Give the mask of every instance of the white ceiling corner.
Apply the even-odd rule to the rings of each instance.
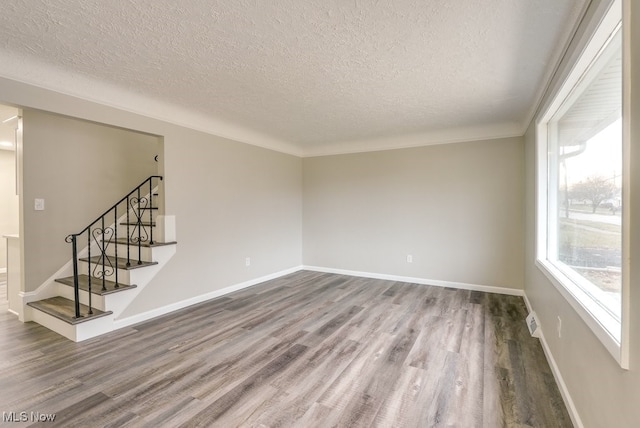
[[[94,0],[42,0],[5,3],[0,20],[0,76],[131,111],[248,143],[298,155],[312,156],[518,135],[522,134],[588,0],[564,0],[453,2],[446,0],[327,0],[277,0],[269,3],[250,0],[144,0],[113,2]]]

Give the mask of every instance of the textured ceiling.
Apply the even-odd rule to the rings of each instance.
[[[544,87],[583,9],[586,0],[280,0],[270,1],[248,0],[35,0],[4,2],[0,19],[0,75],[172,121],[251,143],[287,147],[302,154],[363,150],[395,144],[416,145],[431,138],[450,140],[522,134]]]

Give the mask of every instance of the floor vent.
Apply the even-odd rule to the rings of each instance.
[[[529,331],[532,337],[534,337],[539,338],[540,334],[539,324],[537,318],[536,312],[532,312],[527,316],[526,320]]]

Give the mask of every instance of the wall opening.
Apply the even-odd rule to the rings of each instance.
[[[16,273],[16,267],[9,266],[15,261],[10,247],[18,247],[18,263],[19,261],[19,243],[17,239],[19,231],[19,207],[17,163],[16,149],[17,145],[17,133],[19,121],[19,109],[10,106],[0,105],[0,311],[6,311],[9,307],[9,294],[11,293],[14,301],[19,291],[19,283],[15,282],[17,276],[19,282],[19,269]],[[12,277],[11,286],[8,285],[8,275]]]

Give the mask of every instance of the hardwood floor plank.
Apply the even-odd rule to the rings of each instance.
[[[135,427],[140,427],[143,423],[142,418],[137,415],[127,412],[118,415],[114,417],[110,417],[102,426],[105,428],[114,428]]]
[[[481,427],[483,423],[483,400],[484,380],[482,375],[484,368],[484,309],[479,305],[473,304],[465,311],[467,315],[464,331],[462,336],[458,362],[456,370],[456,375],[454,394],[452,398],[453,406],[456,410],[454,418],[449,414],[448,426],[452,425],[470,427]]]
[[[316,402],[312,405],[298,422],[300,427],[317,427],[330,426],[326,424],[328,417],[332,412],[332,410],[323,405]]]
[[[350,320],[364,308],[357,306],[352,306],[343,312],[338,314],[320,326],[315,330],[310,332],[301,342],[310,347],[319,346],[322,342],[344,326]]]
[[[290,340],[283,342],[274,338],[269,338],[255,345],[251,356],[247,359],[247,352],[250,346],[245,343],[233,348],[237,351],[226,357],[227,353],[212,360],[207,369],[193,384],[188,387],[187,392],[192,396],[199,399],[211,401],[215,399],[217,395],[221,395],[239,384],[250,374],[255,371],[257,367],[272,355],[281,350],[283,346],[291,344]]]
[[[419,413],[415,410],[421,408],[426,404],[420,399],[422,388],[428,381],[427,377],[429,374],[426,370],[404,365],[400,371],[397,381],[385,396],[375,417],[374,422],[374,426],[387,427],[397,426],[402,427],[420,427]]]
[[[250,394],[254,389],[258,388],[264,384],[277,373],[285,369],[289,365],[303,354],[308,349],[305,345],[295,344],[278,356],[252,375],[218,399],[187,422],[180,426],[185,427],[190,427],[209,426],[215,421],[230,411],[241,402],[243,398]]]
[[[449,333],[450,325],[447,320],[439,316],[432,316],[425,319],[425,324],[417,338],[413,348],[410,351],[408,355],[408,365],[418,368],[426,369],[431,364],[434,359],[438,357],[441,351],[446,351],[449,347],[450,337]]]
[[[51,399],[59,399],[62,395],[73,391],[77,391],[84,386],[77,378],[68,378],[59,383],[49,386],[45,386],[43,389],[31,392],[27,397],[22,397],[11,400],[11,398],[4,396],[0,397],[0,402],[5,402],[8,409],[31,409],[35,408],[41,403],[45,403]],[[20,391],[24,394],[24,390]]]
[[[161,426],[169,426],[174,427],[185,423],[191,419],[194,415],[205,409],[207,405],[201,401],[189,396],[177,401],[172,401],[170,406],[165,406],[161,408],[157,408],[145,409],[145,413],[142,414],[145,422],[144,425],[152,427]]]
[[[97,393],[87,397],[84,399],[56,412],[55,423],[58,425],[71,425],[74,419],[90,412],[97,407],[103,405],[111,399],[102,393]],[[40,422],[29,425],[32,427],[42,427],[47,426],[47,422]]]
[[[270,384],[279,390],[276,396],[255,412],[248,421],[251,426],[302,426],[300,420],[308,410],[337,378],[362,348],[362,345],[352,341],[346,340],[335,346],[327,346],[304,358],[291,365],[290,369],[276,376]]]
[[[338,377],[326,390],[319,399],[318,402],[329,408],[334,409],[342,414],[350,404],[353,408],[361,397],[362,393],[368,382],[375,373],[377,363],[385,357],[385,352],[389,350],[392,339],[392,335],[382,334],[377,337],[375,342],[368,343],[361,351],[342,372]]]
[[[485,324],[484,346],[483,355],[484,359],[483,380],[483,427],[488,428],[506,426],[505,408],[510,409],[509,402],[511,398],[508,394],[509,390],[503,385],[504,379],[507,374],[505,370],[500,368],[505,366],[501,361],[506,361],[506,348],[496,335],[495,325],[493,319],[486,308],[484,312]]]
[[[197,381],[188,390],[191,395],[204,401],[211,402],[216,400],[259,371],[263,366],[282,352],[297,343],[296,342],[307,333],[301,331],[280,340],[270,337],[257,343],[255,334],[247,334],[246,340],[237,343],[234,353],[227,358],[215,356],[207,371],[201,375]]]
[[[450,420],[455,418],[458,410],[453,407],[453,396],[455,392],[457,370],[460,358],[459,354],[451,352],[447,352],[442,369],[442,375],[437,380],[437,385],[432,392],[433,398],[427,408],[427,412],[423,414],[421,420],[424,426],[436,427],[447,426]]]

